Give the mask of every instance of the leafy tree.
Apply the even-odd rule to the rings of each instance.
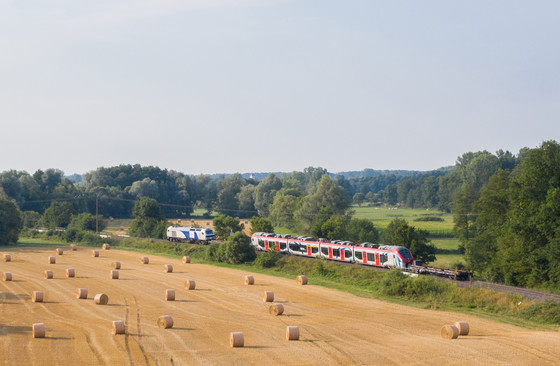
[[[256,258],[256,254],[253,246],[249,237],[242,232],[236,232],[235,234],[230,236],[227,241],[225,245],[225,262],[232,264],[238,264],[252,261]]]
[[[69,226],[70,227],[77,230],[96,231],[97,228],[101,232],[105,227],[105,222],[102,216],[98,214],[97,221],[95,215],[88,213],[80,213],[72,218],[72,220]]]
[[[150,197],[156,199],[159,197],[159,192],[158,185],[156,181],[149,178],[143,178],[145,179],[133,182],[130,188],[129,192],[133,195],[139,197]]]
[[[371,221],[367,219],[352,218],[348,224],[345,237],[349,240],[357,243],[368,242],[375,243],[379,241],[379,234],[377,230]]]
[[[129,235],[140,237],[161,238],[166,238],[166,230],[168,223],[166,222],[164,214],[156,200],[148,197],[141,197],[139,201],[135,203],[132,211],[135,218],[131,223],[129,229]]]
[[[239,205],[238,194],[240,193],[241,189],[246,183],[246,182],[239,174],[235,174],[231,176],[221,181],[220,180],[221,189],[218,194],[215,207],[218,211],[226,215],[236,214],[239,210]]]
[[[271,221],[265,218],[257,217],[254,216],[251,220],[251,233],[260,232],[274,233],[274,228],[272,225]]]
[[[241,187],[240,191],[237,195],[237,199],[239,203],[239,212],[242,217],[248,217],[256,212],[255,207],[254,194],[256,187],[249,184]]]
[[[28,228],[32,228],[37,227],[41,219],[41,215],[37,212],[33,211],[24,211],[22,212],[23,220],[23,227]]]
[[[282,183],[276,175],[271,173],[261,182],[257,186],[255,190],[253,195],[256,209],[259,215],[265,217],[269,215],[269,207],[273,202],[276,192],[282,188]]]
[[[410,250],[414,258],[421,260],[426,263],[432,262],[436,259],[435,252],[436,248],[427,240],[428,232],[408,225],[407,221],[403,219],[397,218],[390,222],[384,233],[384,240],[386,244],[392,245],[405,246]]]
[[[53,201],[48,209],[44,213],[42,219],[42,224],[50,229],[54,229],[57,227],[66,227],[70,224],[72,217],[76,212],[74,206],[69,202]]]
[[[357,192],[359,193],[354,194],[353,198],[353,202],[359,206],[357,207],[361,207],[361,205],[364,201],[365,199],[365,195],[361,192]]]
[[[293,230],[296,229],[298,223],[294,216],[294,213],[298,208],[300,201],[300,193],[298,190],[283,188],[275,194],[272,205],[269,207],[270,213],[269,218],[274,226],[279,227],[286,227]]]
[[[332,240],[338,239],[339,240],[345,240],[347,236],[347,232],[346,228],[350,220],[348,216],[336,215],[331,217],[321,225],[321,231],[322,237]]]
[[[229,216],[222,215],[217,217],[213,219],[213,224],[216,236],[219,239],[225,239],[229,238],[231,232],[235,233],[243,230],[243,225],[239,221],[239,220]]]
[[[16,244],[19,237],[19,233],[23,226],[23,221],[21,213],[16,204],[8,200],[0,199],[0,245],[9,245]]]

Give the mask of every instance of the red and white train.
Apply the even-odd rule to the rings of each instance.
[[[251,241],[257,250],[267,251],[274,247],[277,252],[288,254],[310,257],[323,258],[331,260],[374,266],[392,268],[409,268],[413,262],[413,258],[408,248],[400,246],[381,245],[369,243],[355,244],[351,242],[330,241],[322,239],[317,240],[310,237],[291,237],[290,235],[274,234],[258,232],[252,235]]]

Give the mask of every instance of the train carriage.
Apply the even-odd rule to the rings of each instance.
[[[354,263],[354,246],[343,244],[335,243],[331,243],[322,242],[320,245],[320,249],[321,257],[326,259]]]

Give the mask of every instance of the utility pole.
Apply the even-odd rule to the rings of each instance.
[[[99,194],[97,194],[96,197],[96,233],[98,233],[98,202]]]

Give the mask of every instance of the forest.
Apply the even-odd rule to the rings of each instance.
[[[99,215],[118,218],[132,217],[135,204],[144,196],[157,201],[165,218],[192,217],[194,210],[208,218],[216,214],[244,218],[259,217],[268,219],[274,227],[285,227],[296,233],[332,236],[341,225],[351,228],[351,204],[434,209],[454,214],[454,234],[460,239],[468,267],[485,279],[509,284],[536,287],[560,288],[560,145],[555,141],[546,141],[536,148],[524,148],[515,154],[502,150],[492,153],[487,151],[469,152],[457,157],[455,165],[427,172],[409,171],[378,171],[370,170],[333,174],[320,167],[312,167],[290,173],[210,175],[191,175],[150,166],[130,165],[103,167],[83,174],[81,180],[55,169],[39,170],[33,173],[13,170],[0,172],[0,236],[13,235],[13,225],[9,219],[17,211],[23,227],[65,227],[80,214]]]

